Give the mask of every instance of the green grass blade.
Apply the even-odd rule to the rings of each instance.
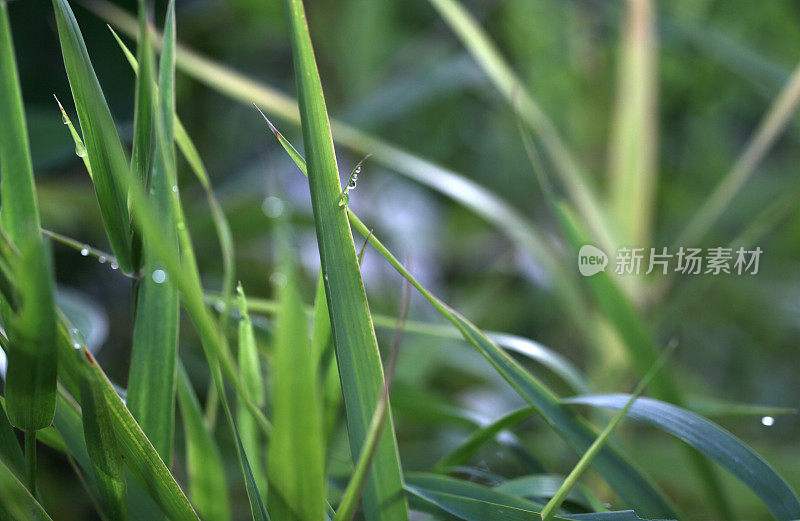
[[[537,408],[541,415],[580,453],[589,447],[594,437],[593,432],[576,418],[560,407],[554,394],[511,358],[479,330],[422,286],[358,218],[348,207],[347,212],[350,222],[389,262],[414,287],[446,318],[458,329],[466,340],[480,351],[524,398]],[[596,463],[597,468],[614,489],[633,505],[639,506],[642,511],[652,513],[653,516],[668,515],[675,517],[674,509],[642,473],[618,453],[606,446]],[[287,149],[302,171],[306,173],[306,165],[303,159],[283,137],[272,127],[273,131]]]
[[[114,426],[106,399],[103,393],[103,377],[91,368],[91,364],[80,350],[76,350],[75,356],[80,357],[82,367],[81,398],[84,437],[95,477],[103,500],[104,510],[109,519],[123,521],[128,519],[127,510],[127,490],[125,477],[123,456],[117,443]]]
[[[494,439],[500,432],[512,428],[518,424],[536,414],[536,409],[532,407],[526,407],[524,408],[515,410],[502,416],[496,420],[476,430],[463,442],[457,446],[440,459],[434,467],[436,470],[444,472],[449,468],[459,466],[464,464],[475,455],[488,443]]]
[[[190,496],[198,512],[204,519],[226,521],[231,519],[230,500],[225,478],[225,469],[220,449],[205,425],[200,405],[184,368],[179,363],[177,394],[182,416],[186,441],[186,461]]]
[[[171,450],[174,433],[176,374],[179,322],[179,305],[177,289],[173,281],[168,279],[159,255],[152,251],[147,238],[143,240],[145,273],[139,285],[128,386],[128,407],[164,461],[171,461]],[[174,224],[164,238],[172,248],[177,249],[176,219],[173,206],[175,180],[174,153],[170,137],[174,112],[174,54],[169,51],[175,39],[174,5],[170,3],[167,16],[165,38],[166,43],[159,74],[159,102],[156,127],[163,128],[167,135],[165,141],[157,141],[156,148],[166,147],[171,150],[158,150],[150,184],[150,198],[159,220]]]
[[[263,377],[261,371],[259,354],[252,323],[247,311],[246,298],[241,284],[237,287],[240,317],[238,327],[238,361],[243,385],[249,397],[256,405],[263,407],[265,400]],[[251,464],[251,469],[258,488],[264,494],[268,488],[263,470],[264,455],[262,450],[263,440],[254,418],[244,403],[240,399],[237,403],[236,421],[243,447]]]
[[[504,59],[495,45],[468,11],[456,0],[429,0],[445,21],[449,25],[511,106],[520,113],[521,117],[537,136],[552,160],[571,199],[587,222],[591,223],[592,229],[599,241],[610,249],[618,244],[614,240],[615,231],[608,226],[608,221],[594,187],[590,184],[585,172],[560,136],[556,128]]]
[[[399,273],[415,287],[440,313],[457,327],[467,341],[481,353],[523,398],[536,408],[543,418],[578,452],[582,453],[589,447],[596,436],[590,428],[558,404],[558,400],[552,392],[466,319],[437,298],[418,282],[352,212],[348,210],[351,223],[364,237],[369,236],[369,241]],[[674,509],[649,480],[629,461],[616,451],[606,446],[595,461],[594,466],[618,494],[639,511],[649,516],[665,516],[676,517]]]
[[[11,424],[24,431],[30,432],[50,426],[55,412],[57,363],[55,347],[56,330],[55,319],[55,284],[50,249],[40,237],[34,235],[22,240],[20,256],[11,260],[15,284],[20,302],[15,314],[8,318],[8,367],[5,384],[6,411]]]
[[[662,367],[677,344],[673,344],[664,351],[659,359],[643,378],[622,408],[611,420],[592,444],[582,455],[580,459],[558,490],[541,512],[542,521],[550,521],[574,487],[579,479],[588,469],[602,448],[610,439],[612,433],[633,405],[636,400],[644,391],[649,383]]]
[[[301,0],[286,0],[285,6],[291,39],[304,141],[308,157],[309,182],[316,230],[334,340],[347,413],[348,427],[352,454],[360,454],[363,449],[373,411],[384,385],[380,356],[357,260],[355,248],[345,212],[339,205],[341,189],[328,118],[303,6]],[[402,479],[394,432],[389,411],[386,426],[370,470],[363,500],[364,510],[368,521],[408,520],[408,512],[402,492]]]
[[[322,382],[324,439],[329,440],[339,418],[342,399],[342,393],[337,363],[332,341],[332,334],[328,307],[322,271],[320,271],[317,282],[312,315],[313,326],[311,340],[312,351],[319,365]]]
[[[114,389],[92,355],[80,343],[78,350],[87,360],[85,369],[93,372],[97,396],[105,400],[110,422],[114,425],[114,433],[120,450],[127,465],[166,515],[175,521],[199,521],[198,516],[165,464]],[[62,348],[69,350],[72,357],[76,356],[71,344]]]
[[[124,151],[103,93],[94,71],[81,33],[67,0],[53,0],[64,62],[78,113],[87,153],[92,167],[93,181],[104,224],[113,251],[122,270],[127,273],[132,273],[129,214],[124,187],[120,186],[119,179],[129,168]]]
[[[564,481],[564,476],[549,474],[535,474],[511,479],[493,487],[495,491],[521,498],[548,498],[553,496],[561,486]],[[578,488],[572,490],[567,497],[568,501],[588,511],[595,510],[599,512],[607,510],[599,499],[595,497],[584,488]]]
[[[675,245],[689,246],[698,244],[706,235],[745,184],[752,176],[769,151],[795,115],[800,98],[800,66],[798,66],[770,106],[743,150],[732,167],[717,185],[675,241]]]
[[[11,240],[16,244],[21,238],[33,233],[37,233],[40,225],[37,205],[27,129],[8,14],[7,4],[5,0],[0,0],[0,119],[3,123],[0,127],[0,194],[2,201],[2,210],[0,214],[0,222]]]
[[[676,406],[648,398],[641,398],[635,401],[627,413],[629,417],[649,423],[679,438],[695,448],[733,474],[749,487],[764,503],[779,521],[800,519],[800,500],[784,479],[762,458],[748,446],[731,434],[714,423],[696,414]],[[621,410],[630,397],[623,394],[609,394],[583,396],[566,399],[564,403],[584,404],[614,410]]]
[[[612,136],[609,148],[610,184],[610,207],[624,243],[645,247],[651,244],[655,192],[657,184],[656,154],[657,150],[657,68],[656,45],[656,3],[651,0],[628,0],[625,21],[620,38],[616,100],[616,108],[612,125]]]
[[[273,353],[271,398],[273,430],[268,449],[268,469],[270,484],[269,499],[272,516],[276,521],[311,521],[320,519],[325,508],[324,449],[321,396],[319,388],[318,362],[309,342],[307,322],[305,317],[293,267],[287,263],[283,269],[287,276],[287,283],[280,291],[280,309],[278,314]]]
[[[25,463],[22,450],[12,427],[6,414],[4,404],[0,402],[0,461],[20,479],[24,479],[25,475]],[[2,349],[5,350],[5,344]]]
[[[0,502],[0,517],[14,521],[53,521],[47,513],[41,505],[30,493],[14,473],[0,460],[0,498],[2,498],[2,502]]]

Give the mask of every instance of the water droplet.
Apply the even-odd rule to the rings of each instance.
[[[761,423],[765,426],[769,427],[774,425],[775,421],[774,417],[769,416],[765,416],[761,418]]]
[[[225,311],[226,309],[226,303],[221,300],[217,300],[214,304],[214,308],[217,312],[221,313]]]
[[[98,261],[102,264],[104,264],[107,260],[105,256],[100,256],[98,259]]]
[[[269,196],[263,200],[262,205],[262,210],[264,214],[268,217],[273,218],[277,218],[283,213],[284,207],[284,202],[279,198],[275,196]]]
[[[86,248],[82,248],[84,249],[81,249],[80,254],[83,256],[88,256],[89,252],[90,251]]]
[[[157,269],[153,271],[152,275],[152,279],[155,283],[160,284],[166,281],[167,275],[165,271],[160,269]]]
[[[111,269],[114,270],[118,269],[118,267],[119,267],[117,263],[112,261],[112,263],[110,265]]]
[[[283,273],[279,272],[275,272],[270,276],[270,281],[275,287],[280,288],[285,287],[288,281],[287,276]]]
[[[69,120],[66,114],[62,114],[62,121],[65,125],[69,124]]]
[[[78,142],[75,146],[75,152],[78,157],[84,157],[88,154],[85,147],[82,143]]]
[[[175,193],[179,192],[177,191],[179,190],[177,185],[173,185],[172,187],[172,191]]]

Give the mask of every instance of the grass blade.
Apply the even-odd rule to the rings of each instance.
[[[650,245],[655,192],[657,183],[656,159],[657,143],[657,68],[655,22],[656,3],[651,0],[628,0],[625,21],[621,36],[618,65],[616,108],[612,125],[612,139],[610,145],[610,205],[624,243],[645,247]]]
[[[23,453],[16,436],[6,414],[4,404],[0,402],[0,460],[17,478],[24,479],[25,473],[25,463]],[[3,344],[3,351],[7,347]]]
[[[3,500],[0,504],[0,516],[11,521],[53,521],[47,513],[38,501],[34,498],[17,477],[1,460],[0,463],[0,496]]]
[[[733,166],[717,185],[712,192],[675,241],[674,245],[695,245],[701,241],[751,176],[794,116],[800,99],[800,65],[798,65],[779,94],[774,100]]]
[[[468,11],[456,0],[429,0],[445,21],[449,25],[511,106],[517,110],[526,123],[538,137],[552,160],[572,200],[587,222],[591,223],[592,229],[599,241],[610,249],[618,243],[614,239],[615,230],[610,228],[595,190],[590,184],[584,170],[562,140],[556,128],[504,59],[495,45]]]
[[[99,374],[91,369],[91,364],[80,350],[76,350],[75,356],[79,357],[82,366],[81,399],[84,437],[96,480],[103,500],[104,510],[109,519],[123,521],[128,519],[127,510],[127,490],[124,469],[123,456],[117,442],[111,414],[102,390],[103,383]]]
[[[791,520],[800,518],[800,500],[781,476],[764,460],[748,446],[731,434],[712,422],[696,414],[676,406],[648,398],[638,398],[626,414],[632,418],[649,423],[681,439],[723,467],[741,480],[760,498],[778,520]],[[614,410],[621,410],[630,397],[622,394],[580,396],[564,400],[565,403],[589,405]]]
[[[171,461],[171,450],[174,433],[176,374],[179,322],[179,306],[177,289],[173,281],[168,279],[162,262],[145,237],[143,242],[145,273],[139,285],[128,386],[128,407],[164,461]],[[171,248],[177,249],[176,218],[173,208],[173,187],[175,183],[174,150],[159,150],[156,155],[156,165],[152,172],[150,195],[158,220],[175,225],[165,237]],[[169,51],[175,39],[175,26],[174,5],[170,2],[167,15],[165,37],[166,42],[159,73],[159,107],[155,117],[161,119],[157,124],[168,136],[172,133],[174,113],[174,54]],[[166,138],[167,147],[171,149],[172,139]],[[158,141],[155,147],[162,148],[164,142]]]
[[[92,168],[92,178],[107,234],[120,268],[126,273],[132,273],[133,269],[131,253],[129,216],[124,187],[119,185],[119,179],[129,167],[111,115],[95,73],[79,28],[67,0],[53,0],[64,62],[78,113],[86,149]]]
[[[3,174],[0,180],[0,197],[3,203],[0,215],[0,222],[12,242],[16,243],[23,237],[31,233],[37,233],[40,225],[37,205],[27,129],[8,14],[8,8],[5,0],[0,0],[0,121],[4,121],[0,128],[0,170]]]
[[[285,7],[291,40],[305,147],[308,155],[309,184],[322,268],[346,410],[352,454],[360,454],[363,449],[373,411],[384,385],[380,356],[357,260],[355,248],[345,212],[339,205],[341,189],[328,118],[303,6],[301,0],[285,0]],[[386,426],[370,470],[362,501],[367,520],[402,521],[408,520],[408,512],[402,492],[402,479],[394,432],[389,411]]]
[[[246,298],[242,287],[240,283],[238,289],[240,317],[238,327],[238,362],[243,385],[250,398],[256,405],[263,407],[265,400],[263,379],[261,371],[259,354],[252,323],[247,310]],[[239,400],[237,410],[236,420],[241,440],[249,461],[254,462],[251,468],[256,483],[263,496],[267,489],[267,484],[263,469],[264,454],[261,449],[263,441],[255,420],[243,401]]]
[[[206,427],[197,398],[184,368],[179,363],[177,393],[182,416],[186,441],[186,461],[189,486],[189,494],[198,512],[204,519],[226,521],[231,520],[230,501],[225,478],[225,469],[219,447]]]
[[[644,391],[649,383],[662,367],[677,344],[673,344],[667,348],[654,365],[642,379],[626,403],[607,425],[588,449],[584,452],[579,461],[541,512],[542,521],[550,521],[560,507],[579,479],[589,467],[602,448],[609,440],[613,432],[637,399]]]
[[[522,397],[534,406],[537,410],[576,451],[581,453],[588,448],[595,437],[593,432],[582,422],[558,405],[558,401],[554,394],[501,349],[480,330],[423,287],[348,207],[347,216],[352,226],[368,240],[400,274],[430,302],[436,310],[459,330],[466,341],[479,350]],[[649,515],[677,517],[673,508],[649,480],[630,462],[607,446],[596,461],[596,467],[617,492],[631,504]],[[305,161],[288,142],[272,127],[284,146],[294,152],[289,153],[304,174],[307,170]]]
[[[278,314],[273,353],[272,389],[273,429],[268,451],[268,469],[270,481],[270,508],[275,521],[311,521],[320,519],[325,507],[324,459],[322,431],[321,397],[319,387],[318,363],[308,338],[308,329],[293,268],[288,264],[284,269],[287,275],[287,283],[280,291],[281,307]]]

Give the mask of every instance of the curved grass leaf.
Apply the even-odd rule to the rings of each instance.
[[[225,469],[219,448],[205,425],[199,403],[183,366],[179,363],[177,394],[182,416],[186,441],[186,461],[189,486],[189,494],[198,512],[204,519],[226,521],[231,520],[230,501],[225,478]]]
[[[547,498],[553,497],[564,482],[565,476],[546,474],[537,474],[512,479],[493,487],[495,491],[514,496],[542,501]],[[590,510],[595,505],[601,504],[597,498],[589,497],[585,491],[579,488],[571,490],[566,499],[566,501]]]
[[[53,0],[63,57],[80,123],[86,149],[92,168],[92,178],[106,231],[113,251],[122,270],[127,273],[133,273],[131,251],[128,207],[124,188],[118,180],[127,173],[129,167],[111,114],[93,68],[80,30],[67,0]]]
[[[694,413],[673,405],[649,398],[638,398],[626,415],[632,418],[649,423],[681,439],[735,475],[753,491],[765,504],[778,520],[786,521],[800,518],[800,501],[786,482],[771,466],[749,447],[724,429]],[[566,399],[563,403],[584,404],[614,410],[622,409],[630,395],[620,394],[582,396]]]
[[[301,0],[286,0],[284,4],[289,28],[305,148],[308,155],[309,184],[322,269],[347,415],[351,454],[361,454],[366,440],[370,420],[384,384],[382,366],[352,237],[345,210],[339,205],[341,190],[331,134],[323,93]],[[390,411],[371,467],[363,499],[364,510],[368,521],[405,521],[409,518],[402,491],[402,477]]]
[[[109,519],[120,521],[127,520],[127,490],[124,469],[123,455],[119,448],[110,411],[103,392],[103,377],[91,368],[91,364],[79,349],[74,354],[80,359],[82,367],[81,392],[81,401],[84,436],[88,453],[103,502],[105,512]]]
[[[25,462],[22,450],[12,427],[5,412],[4,399],[0,404],[0,460],[17,478],[24,479],[25,475]]]

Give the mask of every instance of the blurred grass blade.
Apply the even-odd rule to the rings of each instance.
[[[441,458],[434,468],[438,471],[445,472],[449,468],[465,464],[482,449],[485,445],[493,440],[500,432],[512,428],[537,413],[536,409],[532,407],[526,407],[505,414],[496,420],[476,430],[464,441]]]
[[[166,274],[160,256],[153,251],[147,238],[143,239],[145,273],[139,284],[131,355],[127,401],[129,409],[164,461],[170,462],[174,430],[176,374],[179,322],[179,305],[177,287]],[[159,220],[172,225],[164,238],[173,249],[177,249],[177,227],[172,200],[175,183],[174,150],[158,150],[150,184],[150,200]],[[175,27],[174,4],[170,2],[166,18],[165,51],[162,55],[159,77],[158,111],[154,118],[160,118],[157,124],[168,136],[164,142],[156,141],[156,148],[172,147],[171,132],[174,115],[174,53],[169,51],[175,47],[169,42],[175,42]]]
[[[270,484],[269,499],[272,516],[276,521],[311,521],[320,519],[325,507],[324,448],[322,425],[321,395],[319,389],[318,363],[309,341],[307,324],[293,267],[287,261],[283,269],[287,277],[287,283],[280,291],[280,309],[278,313],[273,352],[272,386],[271,390],[273,431],[268,448],[268,469]]]
[[[618,65],[616,105],[612,127],[612,139],[609,147],[610,181],[610,205],[623,243],[644,247],[651,245],[655,191],[657,184],[657,102],[656,9],[656,3],[652,0],[627,0],[625,21],[620,38],[620,48],[617,61]]]
[[[243,385],[251,400],[259,407],[263,407],[265,400],[263,378],[261,371],[259,354],[252,323],[247,310],[245,294],[240,283],[238,289],[240,318],[238,326],[238,356],[239,368]],[[244,403],[240,399],[237,403],[237,413],[236,417],[237,425],[244,449],[251,464],[251,469],[258,488],[263,493],[268,489],[263,469],[264,454],[261,448],[264,441],[252,415]]]
[[[0,223],[14,244],[30,233],[37,234],[40,226],[27,129],[8,14],[8,8],[5,0],[0,0],[0,119],[3,123],[0,126],[0,193],[3,208],[0,212]]]
[[[322,380],[321,389],[323,400],[323,426],[324,438],[329,444],[334,429],[339,418],[342,399],[342,392],[336,357],[332,342],[332,334],[328,307],[322,271],[320,270],[317,283],[312,315],[313,325],[311,340],[312,352],[319,366],[319,372]]]
[[[226,521],[231,520],[230,501],[225,476],[225,469],[221,453],[217,444],[205,425],[199,403],[183,366],[179,363],[177,393],[182,416],[186,441],[186,462],[189,485],[189,494],[198,512],[204,519]]]
[[[549,474],[535,474],[511,479],[493,487],[495,491],[522,498],[548,498],[553,497],[564,481],[564,476]],[[599,499],[588,493],[585,488],[578,488],[572,490],[567,497],[568,501],[588,511],[600,506],[597,511],[607,510]]]
[[[345,211],[339,204],[341,189],[324,97],[301,0],[284,0],[292,48],[305,148],[307,152],[310,191],[333,334],[346,408],[351,451],[353,455],[362,453],[373,411],[384,385],[380,356],[361,277],[352,236]],[[402,492],[402,477],[390,410],[387,414],[385,429],[371,467],[363,499],[365,515],[369,521],[404,521],[408,519],[408,511]]]
[[[87,153],[92,166],[93,182],[107,234],[120,268],[126,273],[132,273],[129,214],[124,188],[118,183],[122,172],[129,169],[124,151],[103,93],[94,71],[81,33],[67,0],[53,0],[63,58],[80,122]]]
[[[0,517],[13,521],[53,521],[41,505],[30,493],[14,473],[6,466],[4,462],[0,461],[0,506]]]
[[[127,509],[127,490],[124,469],[123,455],[117,443],[114,426],[109,408],[104,395],[102,376],[93,370],[90,363],[80,350],[76,350],[75,356],[80,357],[82,367],[81,400],[84,436],[93,471],[103,500],[104,510],[109,519],[116,521],[128,520]]]
[[[550,521],[561,506],[580,478],[589,468],[592,462],[604,445],[606,445],[615,429],[633,405],[636,400],[644,391],[651,380],[663,366],[669,356],[678,344],[674,343],[667,347],[654,365],[642,379],[619,412],[615,415],[588,449],[582,455],[580,459],[558,490],[541,512],[542,521]]]
[[[723,467],[741,480],[760,498],[778,520],[786,521],[800,518],[800,500],[781,476],[763,459],[748,446],[728,432],[712,422],[696,414],[676,406],[648,398],[639,398],[626,414],[632,418],[649,423],[681,439]],[[565,399],[564,403],[589,405],[619,411],[629,399],[629,395],[619,394],[607,394],[605,395],[589,395]]]
[[[692,246],[698,245],[752,175],[796,113],[800,97],[800,65],[798,65],[778,95],[770,106],[743,150],[732,167],[717,185],[675,241],[674,245]]]
[[[523,119],[537,136],[552,160],[572,200],[579,209],[586,222],[591,223],[592,229],[599,241],[610,249],[616,245],[614,239],[615,231],[609,228],[608,222],[594,188],[583,169],[560,136],[555,126],[547,116],[506,62],[495,45],[468,11],[456,0],[429,0],[445,21],[456,34],[510,105],[519,111]]]

